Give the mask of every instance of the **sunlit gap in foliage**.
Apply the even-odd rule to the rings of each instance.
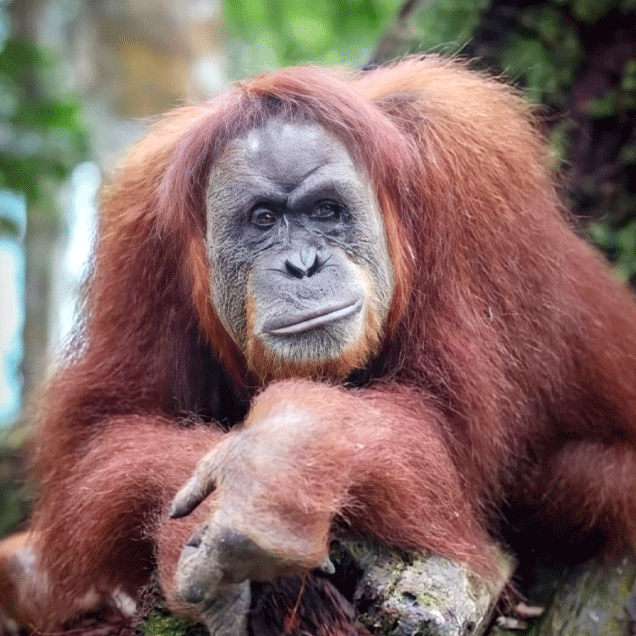
[[[24,197],[3,190],[0,194],[0,220],[2,224],[0,231],[0,373],[0,426],[13,422],[19,413],[20,407],[21,382],[19,374],[19,367],[22,357],[22,330],[24,319],[24,256],[22,242],[26,226],[26,205]]]
[[[50,331],[49,335],[50,351],[50,359],[54,366],[59,358],[59,353],[68,344],[78,323],[78,314],[81,285],[87,274],[96,230],[96,207],[95,198],[101,182],[101,175],[98,166],[91,162],[85,162],[78,165],[72,172],[67,193],[68,202],[62,202],[61,208],[66,210],[65,224],[67,229],[65,236],[61,237],[55,251],[56,256],[55,260],[60,264],[59,271],[53,280],[51,305],[53,314],[50,318]]]
[[[101,180],[99,168],[93,163],[87,162],[78,165],[73,171],[67,188],[62,197],[60,209],[64,211],[66,232],[60,238],[54,252],[55,275],[52,282],[49,324],[50,359],[54,365],[61,351],[71,338],[77,322],[77,313],[81,283],[86,275],[96,227],[95,197]],[[5,191],[0,193],[0,217],[3,227],[0,237],[0,365],[0,428],[14,423],[20,412],[22,381],[20,368],[23,352],[23,336],[25,297],[25,262],[22,241],[26,226],[26,203],[22,196]]]

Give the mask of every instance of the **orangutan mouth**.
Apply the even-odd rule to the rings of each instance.
[[[286,335],[295,334],[310,330],[328,323],[336,321],[354,314],[360,311],[362,307],[362,298],[358,298],[352,302],[348,300],[344,303],[337,304],[310,311],[293,317],[292,321],[281,325],[265,325],[264,331],[271,335]]]

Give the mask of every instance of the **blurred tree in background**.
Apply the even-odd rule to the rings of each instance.
[[[61,89],[63,70],[56,59],[35,43],[32,20],[36,2],[21,0],[10,2],[0,1],[0,191],[5,195],[0,213],[0,237],[13,239],[23,243],[26,258],[25,285],[27,292],[24,296],[27,305],[23,335],[23,361],[22,366],[23,390],[31,390],[32,381],[42,379],[45,362],[42,355],[48,338],[48,303],[53,245],[60,231],[57,189],[68,177],[71,171],[87,154],[89,145],[86,131],[80,120],[78,100],[70,97]],[[27,515],[28,499],[15,477],[21,473],[23,463],[21,445],[23,435],[10,430],[3,434],[0,449],[0,537]],[[22,200],[27,207],[26,228],[21,228],[15,208],[21,205]]]
[[[46,349],[48,318],[47,300],[49,295],[52,246],[60,230],[57,191],[75,166],[87,156],[89,144],[86,130],[80,120],[79,100],[62,91],[64,69],[54,57],[36,43],[34,35],[37,0],[0,1],[0,142],[0,189],[19,194],[25,198],[28,210],[24,247],[27,254],[26,269],[27,306],[24,339],[26,365],[23,369],[24,392],[29,392],[43,377],[44,360],[36,361]],[[29,355],[30,348],[38,354]]]
[[[24,194],[31,210],[45,208],[52,213],[54,209],[54,187],[66,178],[72,169],[85,155],[88,150],[86,132],[79,119],[79,104],[76,100],[60,93],[56,78],[54,60],[31,42],[15,38],[9,38],[4,41],[0,54],[0,128],[3,132],[0,142],[0,187]]]
[[[246,76],[287,65],[309,62],[329,66],[344,64],[361,67],[367,60],[385,24],[393,19],[401,6],[401,0],[340,0],[332,2],[308,2],[304,0],[263,0],[243,1],[223,0],[222,5],[229,32],[227,51],[229,63],[229,73],[233,78]]]

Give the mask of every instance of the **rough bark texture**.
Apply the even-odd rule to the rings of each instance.
[[[630,618],[625,606],[633,587],[636,576],[636,561],[626,559],[612,566],[598,561],[591,561],[581,565],[573,570],[557,593],[545,616],[531,633],[537,636],[572,636],[585,633],[590,636],[622,636],[628,633]]]
[[[385,550],[360,542],[347,542],[341,546],[354,560],[363,572],[354,594],[354,605],[359,615],[359,620],[376,636],[407,636],[419,634],[433,636],[477,636],[484,633],[489,625],[496,601],[512,572],[512,561],[501,555],[501,578],[492,584],[488,584],[463,566],[435,555],[404,555],[396,551]],[[337,562],[340,557],[336,554],[332,554]]]
[[[636,558],[626,558],[616,562],[610,562],[594,559],[572,568],[559,583],[552,599],[547,605],[543,616],[530,624],[529,629],[519,632],[493,628],[490,636],[580,636],[627,636],[635,633],[636,609],[634,584],[636,580]],[[531,596],[535,590],[530,590]]]

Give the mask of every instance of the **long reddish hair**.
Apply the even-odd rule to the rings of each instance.
[[[240,352],[222,327],[209,298],[210,267],[205,252],[205,189],[210,168],[228,141],[272,117],[316,122],[344,142],[357,165],[369,175],[384,217],[396,286],[381,353],[357,380],[382,385],[379,391],[332,390],[321,383],[296,380],[266,389],[275,404],[279,395],[316,395],[316,408],[338,418],[346,401],[345,420],[366,416],[356,405],[367,394],[382,422],[408,429],[408,435],[381,436],[383,448],[362,444],[356,461],[371,468],[382,450],[387,476],[409,456],[415,472],[390,493],[381,481],[367,493],[369,506],[360,528],[407,546],[433,546],[443,554],[464,557],[450,528],[463,519],[469,537],[472,517],[450,503],[437,474],[445,474],[492,532],[504,506],[522,501],[555,520],[570,519],[572,527],[587,528],[597,521],[610,542],[634,545],[636,526],[633,504],[633,449],[636,442],[636,308],[627,291],[618,287],[599,258],[570,228],[556,194],[543,139],[522,97],[500,82],[468,71],[462,63],[427,56],[354,76],[311,67],[282,70],[234,85],[208,103],[181,108],[163,117],[130,153],[103,194],[101,223],[86,300],[84,329],[77,349],[53,379],[43,402],[35,471],[42,494],[33,520],[42,537],[44,565],[68,592],[89,589],[96,573],[108,580],[145,581],[154,565],[152,521],[222,431],[192,423],[227,418],[229,425],[242,420],[254,389]],[[190,526],[183,525],[171,542],[167,569],[173,568]],[[443,503],[440,518],[403,520],[411,513],[426,515],[429,494]],[[376,511],[404,509],[383,528]],[[443,451],[443,457],[427,454],[430,447]]]
[[[553,396],[565,391],[565,376],[548,378],[544,351],[550,351],[557,368],[567,370],[578,342],[563,340],[564,323],[583,310],[580,271],[597,262],[570,231],[548,172],[545,144],[523,99],[503,83],[469,72],[461,63],[428,56],[354,76],[313,67],[286,69],[237,83],[207,103],[180,108],[163,117],[127,157],[102,195],[100,229],[86,303],[86,323],[79,355],[55,377],[45,405],[53,445],[64,442],[67,418],[88,423],[129,411],[172,415],[190,411],[215,419],[240,392],[247,375],[242,356],[222,326],[209,299],[209,265],[205,252],[205,189],[209,169],[228,141],[273,117],[316,122],[339,138],[371,179],[384,217],[396,283],[380,374],[429,389],[452,420],[458,420],[456,437],[484,422],[492,422],[492,434],[503,441],[507,437],[505,417],[521,417],[512,407],[534,386],[538,396],[549,383]],[[494,447],[483,432],[470,438],[484,441],[482,452],[476,452],[485,475],[494,467]],[[534,418],[542,405],[525,403],[523,417]],[[539,307],[563,307],[548,319]],[[241,416],[244,403],[232,406]]]

